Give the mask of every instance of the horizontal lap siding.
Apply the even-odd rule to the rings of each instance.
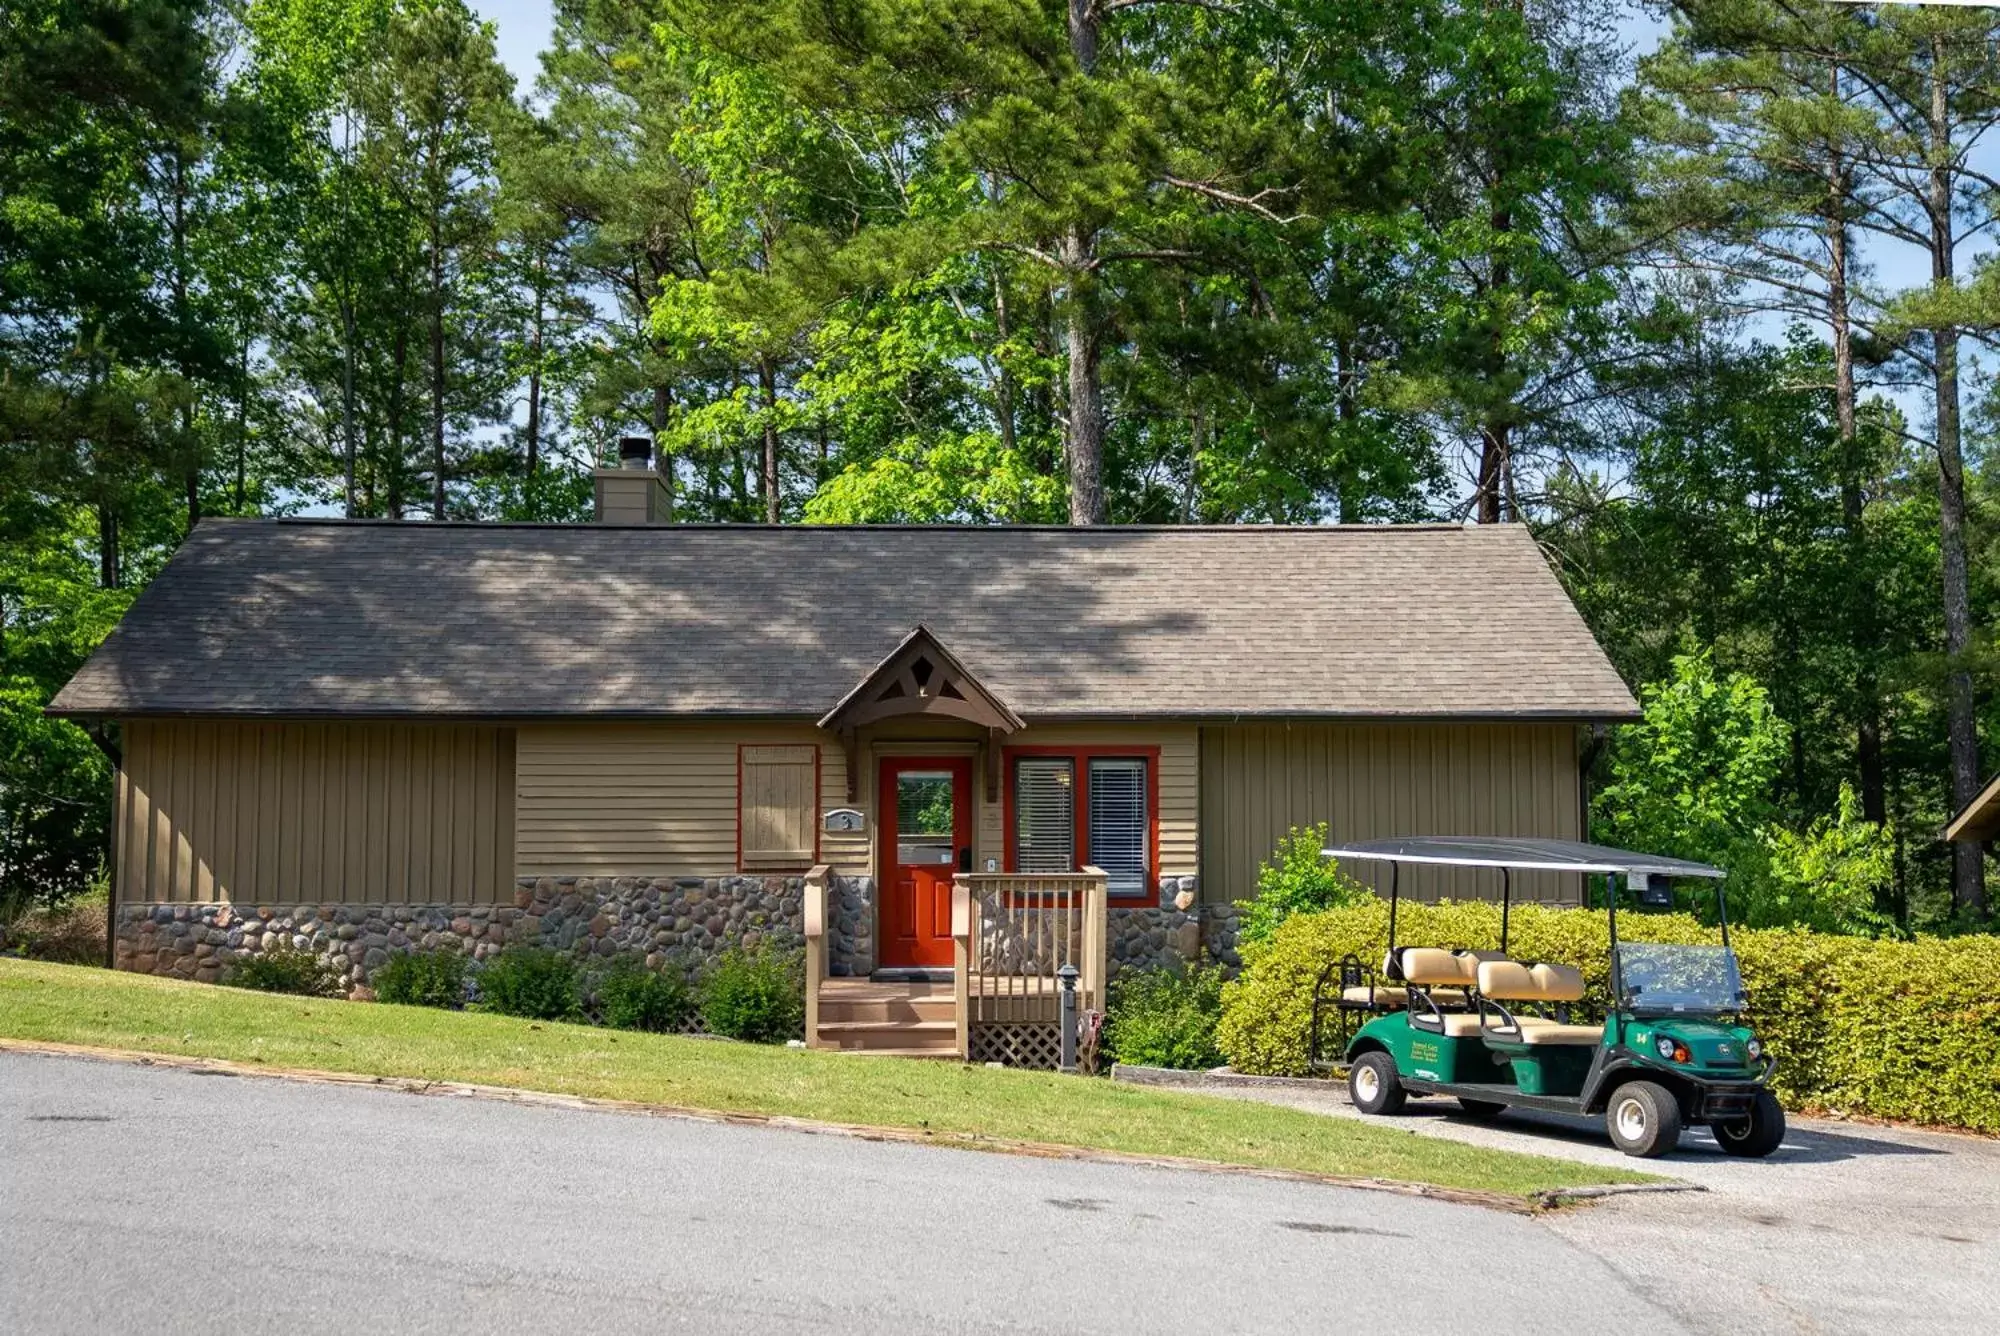
[[[514,855],[514,736],[510,729],[475,725],[268,723],[139,720],[126,722],[116,815],[117,892],[122,902],[193,902],[494,903],[511,899]]]
[[[738,870],[738,753],[742,745],[818,746],[820,809],[845,804],[844,753],[810,725],[717,725],[662,723],[527,726],[519,729],[517,761],[518,872],[523,876],[722,876]],[[860,872],[867,868],[868,834],[820,837],[820,859]]]
[[[1204,898],[1216,902],[1246,898],[1254,892],[1256,872],[1290,827],[1328,822],[1335,842],[1422,835],[1507,835],[1582,839],[1576,729],[1569,724],[1294,724],[1203,727],[1201,748]],[[1488,871],[1407,867],[1401,885],[1424,899],[1498,897],[1498,874]],[[1581,892],[1576,879],[1558,874],[1520,874],[1513,885],[1517,898],[1573,902]],[[1386,866],[1354,862],[1346,870],[1387,890]]]

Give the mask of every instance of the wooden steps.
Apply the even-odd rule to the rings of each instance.
[[[891,982],[862,979],[827,979],[820,984],[817,1031],[810,1039],[814,1048],[906,1056],[956,1057],[956,1018],[953,986],[947,982]]]

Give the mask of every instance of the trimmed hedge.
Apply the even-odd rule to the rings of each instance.
[[[1732,931],[1758,1034],[1778,1059],[1774,1088],[1788,1107],[1907,1120],[2000,1133],[2000,940],[1990,935],[1896,942],[1785,929]],[[1323,965],[1351,952],[1373,966],[1386,947],[1387,903],[1378,900],[1363,905],[1290,917],[1267,943],[1245,945],[1243,974],[1225,987],[1218,1043],[1236,1070],[1257,1074],[1306,1075],[1312,992]],[[1570,964],[1582,970],[1590,992],[1581,1007],[1600,1017],[1608,1001],[1608,926],[1603,912],[1523,905],[1512,911],[1509,952],[1516,959]],[[1498,944],[1500,908],[1488,903],[1405,903],[1399,908],[1398,939],[1404,944],[1488,949]],[[1720,936],[1688,915],[1622,914],[1621,933],[1627,940],[1713,944]]]

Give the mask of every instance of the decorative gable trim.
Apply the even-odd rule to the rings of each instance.
[[[1003,701],[986,688],[924,625],[919,624],[818,722],[822,729],[845,732],[887,718],[914,715],[936,715],[960,719],[1003,735],[1021,730],[1024,721]]]

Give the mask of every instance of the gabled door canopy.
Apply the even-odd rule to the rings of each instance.
[[[938,716],[959,719],[988,731],[988,791],[997,791],[998,738],[1024,728],[1023,722],[1006,703],[990,691],[951,653],[928,627],[920,623],[819,721],[820,728],[839,733],[849,752],[848,781],[851,801],[856,779],[855,732],[861,726],[897,716]]]

